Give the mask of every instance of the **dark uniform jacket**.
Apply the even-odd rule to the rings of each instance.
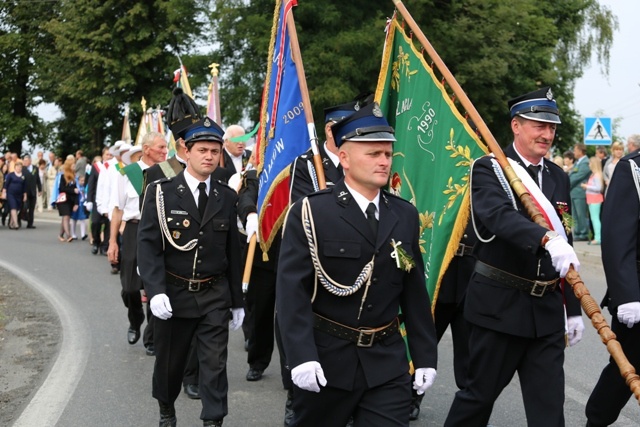
[[[251,213],[258,213],[257,204],[259,188],[259,181],[256,169],[254,169],[246,172],[243,178],[243,183],[238,194],[238,215],[242,223],[246,226],[246,222],[247,216]],[[276,234],[267,254],[268,258],[265,262],[262,256],[257,250],[253,260],[253,266],[275,272],[277,271],[277,262],[281,239],[281,232]]]
[[[96,193],[98,177],[100,172],[98,168],[96,163],[94,163],[91,168],[91,171],[88,177],[87,182],[87,201],[91,202],[94,206],[94,211],[95,209],[97,213],[95,202],[96,204]]]
[[[237,193],[224,184],[212,179],[204,218],[201,218],[193,196],[182,172],[174,178],[154,182],[148,186],[138,233],[138,264],[141,277],[150,300],[156,295],[164,293],[169,297],[174,317],[192,318],[201,316],[214,309],[242,307],[241,276],[241,258],[236,220]],[[212,287],[196,292],[190,292],[186,288],[166,283],[166,272],[188,279],[193,278],[201,280],[215,276],[224,275]],[[164,215],[170,234],[177,245],[182,246],[194,239],[198,240],[197,245],[189,251],[177,250],[164,236],[160,228],[160,220],[156,206],[156,193],[161,187],[164,197]]]
[[[318,284],[315,302],[311,302],[314,289],[314,270],[307,241],[301,223],[301,200],[291,207],[285,226],[278,267],[276,297],[279,323],[288,364],[292,368],[309,361],[319,361],[330,386],[346,390],[352,390],[357,366],[361,364],[369,387],[375,387],[408,372],[409,368],[405,344],[400,334],[394,334],[368,348],[358,347],[354,343],[314,329],[314,312],[331,320],[353,328],[384,326],[395,320],[401,308],[405,319],[411,355],[415,368],[436,367],[437,359],[436,339],[424,275],[424,267],[418,242],[419,232],[419,219],[415,207],[406,201],[382,191],[380,198],[378,234],[376,239],[361,209],[341,181],[336,186],[308,196],[313,215],[319,261],[329,277],[344,285],[353,285],[358,275],[375,254],[375,259],[370,288],[358,321],[358,314],[366,284],[352,296],[337,297]],[[402,243],[402,247],[416,263],[410,272],[397,268],[395,260],[391,258],[391,239]]]
[[[309,168],[314,166],[313,153],[310,148],[307,152],[296,158],[290,167],[290,203],[295,202],[307,195],[317,191],[312,178]],[[331,187],[344,178],[342,170],[337,168],[327,154],[323,143],[318,148],[322,161],[326,183],[327,187]]]
[[[495,238],[489,242],[479,242],[475,252],[478,261],[528,280],[548,281],[557,278],[558,274],[553,267],[549,254],[539,245],[547,230],[531,221],[516,195],[516,211],[492,168],[492,157],[487,156],[477,160],[472,167],[472,206],[477,229],[483,239]],[[559,289],[542,297],[538,297],[474,273],[468,286],[464,317],[470,322],[489,329],[513,335],[531,338],[544,336],[564,329],[565,325],[562,293]],[[570,210],[569,181],[567,174],[553,162],[545,161],[542,172],[542,191],[561,218],[562,209]],[[580,306],[569,285],[566,285],[565,294],[568,316],[580,315]],[[524,165],[511,144],[505,151],[506,155]]]
[[[236,170],[235,166],[231,157],[227,151],[223,147],[222,152],[224,167],[219,167],[218,169],[226,170],[232,175],[241,171]],[[250,150],[244,150],[242,157],[242,161],[243,169],[247,164],[249,159],[252,153]]]
[[[617,311],[619,305],[640,300],[640,284],[637,263],[640,258],[640,203],[637,189],[631,169],[631,162],[640,165],[640,151],[636,150],[625,157],[617,164],[609,186],[604,204],[602,219],[602,259],[607,281],[609,301],[609,309],[613,312]]]

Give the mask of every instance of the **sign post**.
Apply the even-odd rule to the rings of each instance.
[[[588,117],[584,119],[584,143],[587,145],[611,145],[612,141],[612,131],[611,118],[605,117]]]

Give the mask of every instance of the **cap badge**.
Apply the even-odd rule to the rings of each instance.
[[[211,123],[208,117],[204,119],[203,125],[206,127],[211,127]]]
[[[379,118],[383,117],[382,111],[377,103],[375,103],[373,108],[372,113],[374,116]]]
[[[546,94],[546,98],[550,101],[553,100],[553,94],[550,88],[549,88]]]

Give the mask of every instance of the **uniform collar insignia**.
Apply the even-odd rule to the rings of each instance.
[[[177,187],[177,192],[182,195],[186,191],[186,187],[184,185],[180,184]]]

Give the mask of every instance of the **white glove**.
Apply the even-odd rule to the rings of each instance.
[[[150,303],[150,307],[153,314],[155,316],[162,320],[166,320],[172,317],[172,308],[167,295],[165,293],[156,295],[151,299]]]
[[[292,369],[291,374],[293,383],[300,388],[309,391],[316,392],[320,392],[320,388],[319,385],[326,386],[327,382],[324,376],[324,373],[321,366],[318,362],[310,361],[299,365]]]
[[[416,390],[418,395],[424,394],[426,390],[432,386],[437,374],[435,369],[431,368],[418,368],[415,372],[415,380],[413,384],[413,389]]]
[[[258,226],[258,217],[257,213],[252,213],[247,216],[246,221],[246,225],[245,230],[247,234],[247,243],[249,242],[253,234],[256,234],[256,239],[259,243]]]
[[[569,346],[573,346],[579,342],[582,338],[583,332],[585,327],[581,316],[570,316],[567,320],[567,331]]]
[[[573,248],[560,236],[558,236],[553,238],[546,243],[545,248],[549,253],[552,259],[552,263],[555,270],[559,273],[561,278],[565,277],[571,265],[573,265],[574,269],[578,271],[580,264]]]
[[[623,304],[618,307],[617,317],[620,322],[627,325],[628,328],[632,328],[636,323],[640,322],[640,302],[636,301]]]
[[[232,319],[229,324],[229,328],[233,331],[237,330],[238,329],[242,326],[245,315],[245,313],[244,308],[233,308],[231,309],[232,315]]]
[[[93,203],[91,202],[85,202],[84,205],[87,211],[92,211],[93,209]]]

